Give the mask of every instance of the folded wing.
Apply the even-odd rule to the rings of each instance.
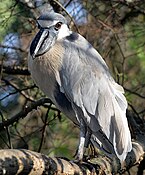
[[[118,158],[122,161],[124,160],[128,152],[130,152],[132,148],[131,141],[130,133],[126,117],[126,113],[127,103],[125,98],[123,94],[123,88],[114,81],[109,72],[107,65],[99,54],[83,37],[79,35],[76,40],[70,41],[68,37],[63,43],[65,46],[65,54],[63,60],[63,65],[59,73],[60,74],[61,84],[63,90],[68,99],[75,104],[78,108],[82,110],[83,114],[83,119],[91,131],[94,144],[99,145],[99,147],[108,152],[111,152],[116,154]]]

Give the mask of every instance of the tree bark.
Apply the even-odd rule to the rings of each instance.
[[[21,174],[30,175],[48,175],[46,174],[53,175],[78,175],[82,174],[89,175],[96,175],[101,173],[109,175],[110,174],[114,174],[118,172],[122,172],[131,167],[138,162],[138,163],[142,160],[145,153],[144,150],[143,146],[141,146],[141,144],[133,142],[133,148],[132,152],[129,153],[125,161],[125,163],[121,166],[118,161],[114,160],[110,160],[104,156],[99,156],[88,161],[84,162],[77,162],[68,160],[65,158],[53,157],[49,157],[40,153],[35,152],[33,151],[21,149],[20,150],[16,149],[6,149],[0,150],[0,174],[11,175]]]

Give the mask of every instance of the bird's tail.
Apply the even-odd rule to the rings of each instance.
[[[114,85],[114,89],[113,89],[115,94],[115,98],[113,98],[114,116],[116,116],[112,118],[112,124],[114,132],[113,143],[115,152],[117,156],[121,161],[125,160],[127,153],[131,151],[132,147],[131,139],[131,135],[129,129],[127,120],[126,115],[127,103],[126,99],[123,94],[124,92],[123,88],[121,86],[114,82],[113,87]]]
[[[111,92],[106,91],[106,93],[99,98],[98,101],[98,113],[97,111],[98,119],[99,123],[101,127],[101,130],[99,130],[92,135],[92,141],[97,147],[102,148],[102,150],[112,157],[111,155],[112,153],[114,154],[115,153],[118,158],[119,158],[121,162],[125,160],[127,153],[131,151],[132,148],[131,139],[130,133],[126,116],[127,101],[123,94],[123,88],[119,85],[117,83],[113,82],[110,87],[111,91]]]

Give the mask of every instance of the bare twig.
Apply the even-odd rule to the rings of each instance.
[[[39,153],[41,150],[44,138],[44,135],[47,124],[48,115],[51,108],[51,104],[52,105],[51,103],[48,108],[45,116],[44,125],[42,129],[42,135],[40,143],[38,150]]]
[[[11,95],[13,95],[18,93],[22,94],[20,93],[26,90],[32,89],[36,87],[36,85],[32,85],[32,86],[21,89],[17,90],[16,88],[16,91],[12,92],[11,92],[7,94],[3,97],[0,99],[0,101],[1,101],[10,96]],[[33,98],[28,97],[30,98],[27,97],[26,99],[31,101],[35,101],[31,99]],[[23,95],[24,97],[24,94]],[[26,95],[25,96],[26,98]]]
[[[37,107],[45,104],[46,103],[52,103],[50,99],[46,98],[44,98],[39,100],[35,102],[33,102],[30,106],[26,106],[25,109],[24,109],[20,112],[17,114],[13,116],[9,119],[6,120],[1,123],[0,124],[0,131],[4,129],[6,127],[11,125],[16,122],[18,122],[19,119],[26,117],[28,113],[32,111],[33,109],[37,109]]]
[[[9,130],[9,126],[6,127],[6,132],[8,140],[9,146],[7,143],[8,148],[12,148],[11,138],[10,135]],[[2,122],[6,121],[5,120],[5,119],[2,113],[1,114]]]
[[[145,99],[145,96],[138,93],[129,89],[124,87],[125,91],[130,92],[128,93],[133,94],[141,98]]]
[[[19,88],[16,84],[9,81],[3,78],[2,79],[6,84],[11,86],[12,87],[17,91],[15,92],[18,92],[28,100],[33,102],[35,100],[33,98],[27,95],[24,91],[19,89]],[[35,85],[33,86],[30,87],[32,88],[37,87]],[[30,88],[28,88],[28,87],[24,89],[26,90]],[[0,100],[2,100],[1,98]],[[10,94],[9,93],[9,95],[10,95]],[[5,98],[5,97],[4,96],[4,98]]]

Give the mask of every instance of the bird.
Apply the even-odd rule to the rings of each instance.
[[[39,30],[31,42],[28,57],[28,68],[35,83],[55,105],[63,113],[75,124],[79,127],[80,133],[76,159],[80,162],[83,158],[85,149],[91,143],[105,153],[110,158],[114,157],[120,160],[120,162],[124,162],[128,153],[132,150],[131,136],[126,115],[127,105],[127,101],[125,97],[123,87],[116,82],[111,74],[107,65],[104,60],[95,48],[80,34],[72,31],[69,27],[66,18],[61,14],[54,12],[44,12],[37,20],[37,25]]]

